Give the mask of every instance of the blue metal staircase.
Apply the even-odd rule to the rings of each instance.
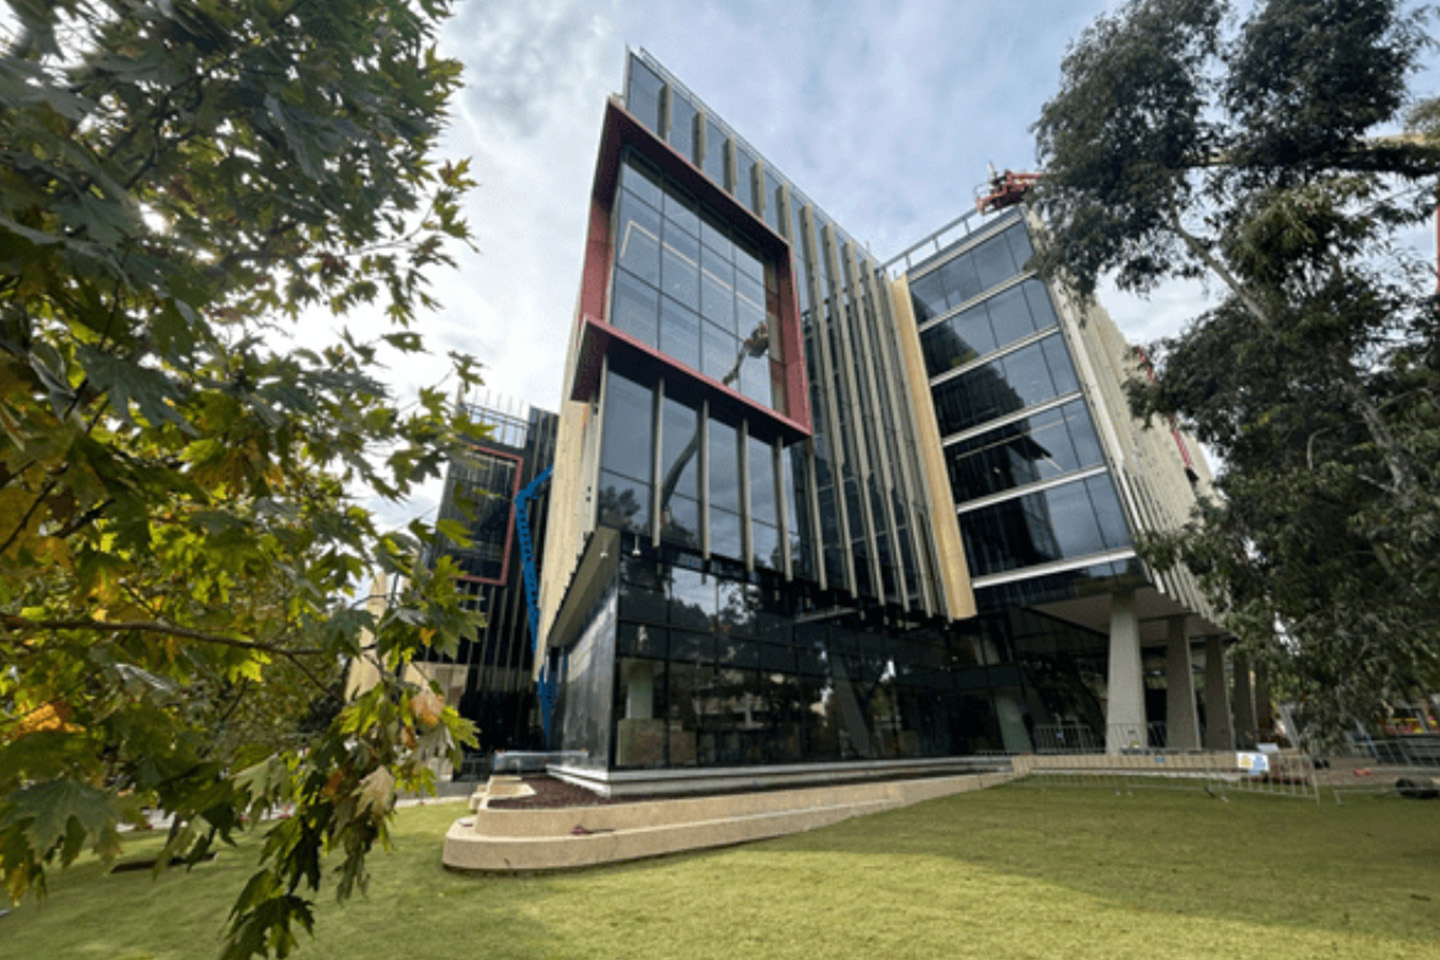
[[[538,582],[530,514],[530,502],[550,479],[553,467],[546,467],[515,496],[515,520],[521,555],[523,576],[533,652],[539,658],[539,638],[540,616],[538,604]],[[558,696],[558,678],[553,675],[547,663],[541,662],[537,674],[537,689],[541,710],[542,726],[547,748],[550,740],[550,731],[553,709]]]

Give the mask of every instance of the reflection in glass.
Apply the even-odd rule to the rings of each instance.
[[[655,768],[664,766],[666,761],[665,682],[665,661],[623,657],[617,660],[617,677],[615,751],[615,768]]]
[[[660,244],[661,218],[659,212],[627,193],[622,193],[619,212],[616,242],[616,262],[639,278],[652,285],[658,285],[660,276]]]
[[[606,378],[606,426],[602,446],[601,465],[603,469],[649,482],[651,453],[653,448],[652,411],[653,391],[611,371]]]
[[[657,136],[662,136],[661,121],[661,99],[664,83],[651,69],[635,57],[631,57],[629,63],[630,71],[626,102],[627,110]]]
[[[668,297],[661,297],[659,349],[676,360],[695,370],[701,370],[701,351],[700,318],[693,311]]]
[[[670,129],[668,139],[669,145],[687,160],[698,163],[697,133],[698,112],[694,106],[676,91],[672,90],[670,115]]]
[[[727,186],[725,174],[726,163],[725,156],[726,137],[723,131],[714,121],[707,117],[705,121],[705,152],[703,168],[708,177],[723,188]]]

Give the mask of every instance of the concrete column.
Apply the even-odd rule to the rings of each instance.
[[[1197,749],[1200,744],[1192,661],[1186,616],[1181,615],[1168,618],[1166,665],[1167,696],[1166,709],[1166,747],[1172,749]]]
[[[1255,704],[1252,688],[1249,661],[1247,656],[1237,653],[1233,660],[1233,693],[1232,706],[1236,733],[1240,738],[1253,743],[1257,726]]]
[[[1274,719],[1272,709],[1270,688],[1268,678],[1268,669],[1263,661],[1254,666],[1255,681],[1256,728],[1267,736],[1273,736],[1274,726]]]
[[[1206,723],[1204,742],[1205,749],[1229,751],[1234,749],[1234,735],[1230,713],[1229,694],[1225,677],[1224,650],[1221,636],[1213,635],[1206,639],[1206,664],[1205,687]]]
[[[1146,747],[1147,735],[1139,623],[1136,615],[1134,590],[1124,590],[1111,594],[1111,610],[1107,689],[1107,716],[1106,749],[1108,754],[1117,754],[1132,746]]]

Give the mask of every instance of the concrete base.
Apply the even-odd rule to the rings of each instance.
[[[442,859],[446,866],[456,870],[513,872],[575,868],[724,846],[814,829],[858,816],[1008,782],[1014,776],[1007,772],[872,783],[603,806],[529,810],[491,809],[483,797],[472,817],[455,822],[446,835]]]
[[[842,783],[868,779],[892,779],[897,777],[996,772],[1009,769],[1009,758],[965,757],[917,759],[734,767],[652,769],[617,771],[598,770],[564,765],[551,765],[546,769],[549,775],[608,797],[642,796],[658,794],[712,793],[726,791]]]

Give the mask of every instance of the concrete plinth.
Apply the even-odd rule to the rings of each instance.
[[[1106,748],[1108,754],[1119,754],[1132,747],[1146,747],[1148,738],[1147,733],[1139,623],[1135,609],[1135,596],[1133,590],[1115,592],[1111,597],[1110,637],[1107,686],[1107,725]]]
[[[1210,636],[1206,641],[1205,703],[1206,709],[1206,723],[1204,737],[1204,748],[1214,750],[1234,750],[1234,735],[1230,711],[1229,694],[1225,673],[1225,657],[1222,638],[1218,636]]]
[[[1200,742],[1192,661],[1186,616],[1170,617],[1167,624],[1166,673],[1167,688],[1166,707],[1166,747],[1172,749],[1198,749]]]

